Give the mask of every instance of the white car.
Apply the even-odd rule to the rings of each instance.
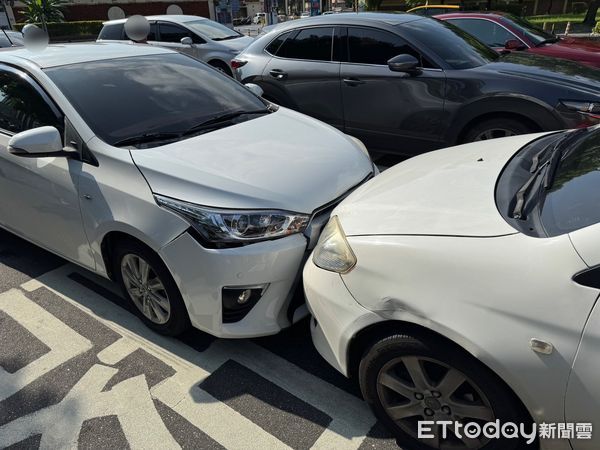
[[[584,450],[600,449],[600,306],[596,306],[600,288],[600,127],[575,131],[513,137],[459,146],[418,156],[397,165],[355,191],[335,209],[303,273],[308,306],[314,317],[311,326],[314,343],[324,358],[345,375],[357,377],[364,397],[380,420],[397,436],[400,447],[407,449],[453,448],[517,449],[523,442],[516,439],[498,439],[475,433],[486,424],[523,423],[529,434],[537,422],[541,448]],[[568,430],[555,439],[543,439],[543,423]],[[472,423],[468,437],[460,428]]]
[[[255,40],[251,37],[246,36],[222,24],[203,17],[187,15],[158,15],[146,17],[150,25],[150,30],[147,40],[148,44],[167,48],[188,54],[205,62],[228,75],[232,76],[231,60]],[[104,22],[98,37],[98,42],[109,42],[130,41],[125,31],[125,25],[127,18]]]
[[[271,105],[237,82],[187,55],[150,45],[96,44],[53,45],[38,53],[24,49],[2,52],[0,63],[0,226],[73,262],[119,283],[148,325],[163,334],[178,334],[190,324],[219,337],[243,337],[273,334],[302,317],[303,307],[293,295],[307,251],[312,248],[333,206],[375,171],[365,148],[358,141],[322,123],[301,114]]]

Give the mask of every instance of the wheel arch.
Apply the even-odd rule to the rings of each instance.
[[[518,404],[525,418],[533,423],[534,421],[533,416],[522,399],[517,394],[512,387],[508,385],[500,375],[487,364],[479,359],[473,352],[446,336],[442,334],[424,326],[411,322],[396,320],[388,320],[372,324],[362,329],[354,335],[348,346],[347,355],[348,364],[347,369],[348,376],[351,378],[356,378],[358,374],[359,365],[363,355],[369,346],[389,335],[398,333],[407,334],[420,338],[434,340],[441,340],[446,344],[477,359],[482,366],[486,368],[489,373],[511,393]]]
[[[218,58],[212,58],[206,63],[213,67],[220,67],[224,69],[225,69],[227,75],[233,77],[233,72],[229,64],[226,62]]]
[[[478,123],[495,117],[514,118],[527,122],[533,126],[535,131],[549,131],[564,128],[564,124],[556,114],[551,106],[537,99],[523,96],[507,96],[489,97],[475,100],[464,105],[455,112],[454,117],[445,140],[453,145],[460,144],[465,135],[471,127]]]

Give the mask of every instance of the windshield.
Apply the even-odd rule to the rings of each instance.
[[[549,236],[553,236],[571,232],[578,229],[600,222],[600,127],[589,129],[569,148],[565,149],[563,157],[559,163],[551,186],[547,192],[542,206],[541,219],[544,228]]]
[[[530,40],[536,45],[538,45],[545,41],[556,41],[557,39],[554,35],[543,30],[537,27],[528,21],[524,18],[519,17],[510,15],[512,16],[507,16],[507,20],[511,21],[514,27],[518,29],[522,33]]]
[[[442,59],[453,69],[467,69],[484,65],[497,59],[500,55],[469,34],[449,23],[429,18],[425,18],[400,25],[397,27],[406,33],[408,38],[419,42],[425,47]]]
[[[110,145],[142,135],[157,134],[183,133],[198,124],[225,114],[242,111],[254,111],[267,108],[264,103],[240,84],[210,67],[190,57],[177,53],[173,53],[95,61],[46,69],[46,73],[62,92],[98,137]]]
[[[203,37],[216,41],[233,39],[241,37],[241,34],[219,23],[209,20],[197,20],[195,21],[185,22],[185,26],[198,33]]]

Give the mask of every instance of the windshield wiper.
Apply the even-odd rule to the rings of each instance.
[[[564,153],[564,149],[581,135],[587,133],[588,129],[585,128],[567,133],[557,144],[549,161],[549,167],[544,176],[544,189],[548,190],[552,187],[559,163],[568,153]]]
[[[211,39],[214,41],[220,41],[229,40],[241,37],[241,35],[233,35],[229,36],[216,38]]]
[[[249,115],[266,114],[272,111],[267,108],[263,109],[246,111],[236,111],[219,115],[193,126],[181,134],[181,136],[184,136],[201,131],[214,129],[225,125],[230,123],[234,119],[244,115]]]
[[[132,145],[137,145],[145,143],[175,139],[181,138],[181,133],[165,132],[157,132],[155,133],[147,133],[122,139],[112,144],[112,146],[116,147]]]

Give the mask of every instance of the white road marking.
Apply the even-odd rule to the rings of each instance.
[[[49,352],[14,373],[10,374],[0,367],[0,401],[4,400],[22,389],[35,380],[72,358],[92,348],[92,343],[77,333],[69,327],[25,296],[22,292],[16,289],[12,289],[0,295],[0,309],[11,317],[43,343],[50,348]]]

